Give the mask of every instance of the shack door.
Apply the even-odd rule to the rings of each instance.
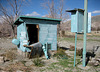
[[[39,25],[32,24],[28,24],[26,25],[28,34],[29,41],[29,45],[35,43],[39,41]]]

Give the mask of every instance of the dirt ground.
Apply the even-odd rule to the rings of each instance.
[[[100,35],[87,35],[87,40],[86,49],[87,51],[92,50],[93,50],[94,47],[99,46],[100,46]],[[75,37],[71,37],[69,36],[67,37],[61,37],[59,38],[58,36],[58,45],[61,47],[70,48],[70,45],[75,46]],[[78,35],[77,42],[77,49],[79,49],[83,48],[83,35]]]
[[[73,67],[73,57],[74,51],[70,51],[68,49],[68,51],[66,50],[65,52],[70,54],[71,55],[72,53],[72,57],[67,59],[68,60],[59,60],[56,58],[50,57],[52,58],[48,60],[44,58],[46,57],[45,56],[41,57],[40,56],[40,60],[41,58],[44,64],[42,67],[38,67],[34,65],[34,62],[33,61],[37,58],[31,59],[25,58],[19,55],[18,56],[17,50],[17,46],[12,44],[12,39],[8,38],[0,38],[0,54],[1,56],[6,53],[8,52],[8,54],[11,54],[12,52],[12,56],[10,57],[9,55],[7,56],[11,58],[9,59],[8,60],[8,61],[1,63],[0,64],[0,72],[100,72],[100,66],[97,67],[89,66],[89,68],[86,68],[82,69],[78,68],[78,64],[76,67]],[[75,45],[74,41],[74,37],[61,37],[59,38],[58,36],[58,44],[60,47],[69,48],[70,48],[70,45],[74,46]],[[100,36],[88,36],[87,39],[87,51],[89,51],[93,50],[93,46],[100,46]],[[77,43],[77,47],[78,49],[83,48],[83,42],[82,38],[84,37],[79,36],[78,39]],[[77,57],[77,62],[76,60],[77,64],[79,60],[80,62],[81,57]],[[82,63],[81,64],[82,66]]]
[[[0,38],[0,48],[6,48],[6,49],[18,47],[16,45],[12,44],[12,39],[10,38]]]

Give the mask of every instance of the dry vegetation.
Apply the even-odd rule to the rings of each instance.
[[[13,34],[14,32],[16,36],[16,29],[15,25],[13,29],[13,25],[14,21],[19,15],[19,10],[18,12],[16,8],[12,8],[14,7],[12,6],[17,7],[15,6],[19,7],[16,2],[17,0],[13,0],[15,4],[11,1],[10,3],[12,10],[11,15],[9,15],[7,11],[6,10],[5,6],[3,6],[0,2],[0,8],[3,9],[3,12],[5,16],[5,20],[4,22],[0,22],[0,55],[2,59],[3,57],[3,61],[0,62],[0,72],[33,72],[100,72],[100,61],[98,61],[99,63],[99,65],[95,66],[93,66],[92,62],[91,64],[87,64],[88,67],[89,65],[89,69],[83,68],[85,69],[81,69],[77,66],[80,65],[82,65],[81,59],[83,50],[81,49],[83,44],[82,42],[83,38],[83,36],[81,35],[78,36],[77,53],[76,51],[77,56],[76,63],[76,67],[73,67],[73,63],[74,61],[73,59],[75,46],[74,48],[74,34],[70,32],[65,32],[67,31],[65,30],[70,31],[71,26],[70,24],[71,22],[69,21],[65,22],[63,21],[69,17],[64,14],[65,10],[63,10],[63,6],[64,4],[63,0],[60,1],[60,5],[59,5],[58,9],[56,9],[57,7],[54,6],[54,2],[53,0],[50,2],[48,1],[44,4],[46,8],[47,11],[48,9],[48,15],[46,15],[46,17],[55,18],[59,18],[64,20],[60,23],[62,24],[58,26],[58,31],[62,30],[61,31],[61,33],[59,32],[61,37],[58,37],[58,43],[59,47],[57,51],[57,53],[56,51],[52,57],[51,55],[51,59],[48,60],[44,58],[44,56],[31,59],[25,58],[17,53],[17,50],[15,45],[14,47],[11,43],[11,40],[13,40],[8,38],[9,37],[14,35]],[[100,16],[95,16],[93,17],[92,18],[92,34],[88,34],[87,37],[87,49],[93,49],[93,46],[100,46],[100,24],[99,26],[100,20]],[[25,1],[23,0],[18,0],[20,1]],[[56,14],[55,13],[58,11],[58,13]],[[56,15],[59,14],[59,13],[60,11],[60,15]],[[14,11],[15,9],[15,12],[12,12]],[[14,16],[16,17],[14,18],[13,16]],[[62,49],[63,47],[64,49],[64,50]],[[7,37],[7,38],[3,38],[6,37]],[[8,1],[10,0],[6,0]],[[100,56],[99,54],[98,56]]]
[[[69,35],[71,36],[62,37],[58,37],[58,49],[49,60],[45,59],[45,56],[39,57],[36,58],[36,57],[32,59],[25,58],[18,54],[17,52],[16,45],[15,47],[10,43],[12,39],[2,38],[0,40],[0,56],[6,57],[5,58],[3,63],[0,63],[0,71],[12,72],[16,71],[31,72],[52,72],[50,71],[55,72],[83,72],[83,71],[87,72],[91,71],[92,72],[97,72],[95,71],[99,72],[100,68],[100,63],[99,61],[99,66],[94,66],[94,63],[96,64],[95,62],[93,63],[87,64],[88,67],[89,65],[89,69],[81,69],[77,66],[82,65],[82,51],[81,49],[83,44],[82,41],[82,37],[83,39],[82,35],[78,35],[77,52],[76,67],[73,67],[73,63],[74,51],[74,36]],[[91,50],[90,53],[91,51],[92,53],[93,45],[97,46],[97,43],[99,46],[100,42],[100,36],[98,35],[87,35],[87,42],[88,44],[87,49],[92,49]],[[90,56],[90,58],[94,58],[95,57]],[[95,61],[97,59],[94,59],[94,60]],[[89,52],[88,55],[90,54],[91,55]],[[86,50],[88,51],[90,50]]]
[[[78,66],[78,65],[82,65],[82,62],[79,60],[81,60],[81,56],[79,55],[77,55],[76,63],[76,67],[73,67],[73,61],[74,63],[73,58],[74,51],[66,50],[59,47],[58,49],[54,54],[49,60],[46,60],[44,56],[31,59],[26,58],[22,58],[22,56],[18,55],[17,52],[16,48],[13,48],[5,50],[5,52],[1,54],[5,54],[0,56],[2,56],[6,57],[10,60],[8,61],[6,61],[2,64],[0,64],[0,71],[13,72],[19,71],[26,72],[34,72],[32,71],[37,72],[52,72],[50,71],[55,72],[81,72],[85,71],[86,72],[90,71],[93,72],[97,72],[95,71],[99,72],[100,68],[99,68],[100,66],[95,67],[88,65],[90,68],[85,70],[84,69],[80,69]],[[79,49],[77,53],[81,52],[80,51]],[[74,49],[74,45],[72,48]],[[2,47],[1,51],[3,49]]]

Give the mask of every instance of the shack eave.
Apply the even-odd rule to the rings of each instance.
[[[23,21],[24,23],[23,18],[27,19],[31,19],[44,20],[52,21],[56,21],[60,22],[62,20],[60,19],[55,19],[51,18],[39,17],[27,16],[21,16],[19,17],[18,17],[16,21],[13,23],[16,25],[22,23]]]

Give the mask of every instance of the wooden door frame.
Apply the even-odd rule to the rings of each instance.
[[[38,29],[38,43],[39,41],[39,24],[36,24],[36,28]]]
[[[39,32],[40,28],[39,30],[39,24],[33,24],[37,26],[36,27],[38,30],[38,41],[36,42],[39,42]],[[27,34],[27,38],[29,41],[29,38],[26,26],[25,27]],[[28,25],[27,23],[26,25]]]

